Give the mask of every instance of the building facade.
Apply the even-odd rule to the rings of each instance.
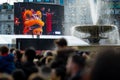
[[[5,3],[1,5],[0,6],[0,34],[14,34],[14,13],[13,6],[8,4],[9,3]]]
[[[59,4],[63,5],[64,4],[64,0],[24,0],[24,2],[39,2],[52,3]]]
[[[47,2],[54,3],[54,0],[24,0],[24,2]]]
[[[111,10],[111,15],[113,20],[113,24],[117,26],[119,30],[119,34],[120,32],[120,0],[110,0],[109,2],[110,12]]]

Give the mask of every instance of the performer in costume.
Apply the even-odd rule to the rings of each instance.
[[[52,31],[52,15],[55,13],[51,13],[51,12],[50,8],[49,8],[46,14],[46,28],[47,34],[50,34]]]
[[[42,28],[44,25],[44,23],[41,19],[42,15],[40,11],[35,11],[37,12],[33,11],[33,9],[30,10],[26,10],[24,14],[25,22],[24,20],[24,24],[25,28],[24,26],[24,32],[22,33],[27,34],[31,34],[38,35],[42,34]],[[33,14],[33,12],[34,12],[34,13]]]
[[[19,26],[18,25],[20,24],[19,19],[20,18],[15,17],[14,20],[15,25]]]
[[[19,18],[15,17],[14,18],[14,24],[15,28],[14,26],[15,34],[19,33],[19,27],[20,23]]]

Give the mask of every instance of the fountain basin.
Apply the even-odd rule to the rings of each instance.
[[[91,33],[91,34],[95,32],[100,33],[98,34],[102,33],[109,32],[115,29],[115,26],[109,25],[84,25],[82,26],[76,26],[75,29],[76,31],[86,33]]]
[[[74,27],[75,31],[85,33],[87,33],[91,35],[87,37],[82,38],[84,39],[88,39],[91,44],[99,44],[99,41],[102,39],[108,39],[108,37],[101,36],[100,34],[106,33],[111,31],[117,28],[115,27],[117,26],[109,25],[84,25],[80,26],[76,26]]]

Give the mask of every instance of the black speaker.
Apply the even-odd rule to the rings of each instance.
[[[16,41],[16,48],[22,50],[24,50],[31,47],[37,50],[54,50],[55,48],[54,40],[56,39],[37,39],[31,38],[33,39],[27,38],[22,39],[24,38],[17,38]]]

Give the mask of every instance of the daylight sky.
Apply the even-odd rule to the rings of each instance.
[[[14,2],[22,2],[24,0],[0,0],[0,4],[7,2],[11,4],[14,4]]]

